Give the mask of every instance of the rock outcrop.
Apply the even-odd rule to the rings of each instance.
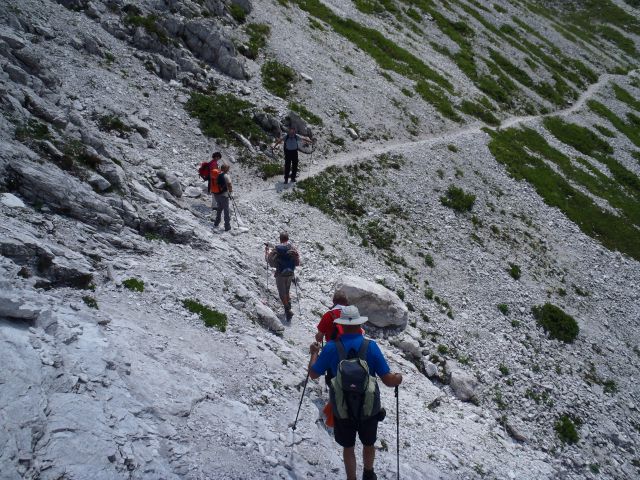
[[[405,328],[407,323],[408,315],[408,310],[406,306],[394,292],[379,284],[362,278],[351,276],[344,276],[339,282],[336,289],[346,294],[351,304],[356,305],[359,309],[361,315],[368,317],[371,324],[376,327],[381,328],[393,327],[394,328]]]

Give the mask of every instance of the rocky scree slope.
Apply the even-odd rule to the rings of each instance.
[[[348,29],[319,3],[125,2],[24,2],[3,4],[0,52],[2,56],[2,300],[3,370],[2,385],[2,478],[115,478],[330,478],[342,472],[339,451],[317,418],[327,396],[318,383],[309,390],[296,436],[287,428],[296,410],[311,332],[336,283],[346,271],[386,285],[406,301],[410,320],[405,330],[375,330],[393,366],[408,377],[402,392],[402,469],[407,478],[582,478],[600,473],[617,479],[637,474],[637,386],[637,261],[604,249],[528,183],[515,181],[495,161],[491,135],[474,130],[453,137],[445,133],[474,111],[490,124],[511,114],[541,113],[562,106],[606,69],[626,69],[633,62],[602,36],[584,38],[584,26],[551,22],[549,12],[527,3],[480,8],[475,2],[452,2],[440,9],[427,2],[416,4],[421,21],[411,27],[409,9],[363,12],[363,3],[330,5],[333,10],[352,19]],[[314,169],[355,157],[339,153],[430,135],[426,143],[398,145],[390,155],[315,177],[284,202],[272,184],[253,175],[265,162],[266,135],[241,126],[232,137],[209,140],[185,110],[196,91],[213,97],[232,93],[258,107],[252,113],[264,129],[279,129],[281,120],[312,124],[318,143]],[[303,251],[301,312],[292,325],[283,325],[262,262],[260,242],[274,238],[279,228],[289,229]],[[216,148],[233,160],[241,223],[234,235],[215,236],[194,166]],[[615,160],[636,176],[633,103],[620,101],[612,85],[593,97],[616,114],[605,118],[590,107],[575,111],[569,121],[607,132]],[[577,318],[581,331],[572,345],[550,339],[537,327],[530,308],[550,301]],[[264,65],[274,58],[295,68],[285,100],[273,93]],[[394,424],[381,424],[378,466],[382,478],[393,476]],[[190,298],[227,315],[226,333],[207,327],[184,307]],[[477,196],[470,213],[457,214],[440,203],[452,183]],[[403,50],[393,50],[413,71],[385,61],[370,41],[371,28]],[[576,162],[584,152],[558,139],[533,118],[527,125]],[[553,25],[551,56],[528,45],[538,36],[514,20],[526,17],[537,32]],[[242,22],[270,25],[266,45],[242,59],[252,40]],[[605,210],[624,197],[599,196],[582,176],[571,184]],[[540,95],[554,72],[574,85],[564,98]],[[516,71],[490,50],[490,44],[508,47],[514,62],[529,47],[535,67],[521,58]],[[489,96],[491,82],[461,62],[468,55],[512,97]],[[317,211],[335,206],[337,191],[354,202],[337,204],[343,223]],[[637,77],[619,75],[614,82],[637,98]],[[570,64],[580,75],[552,71],[565,57],[584,61]],[[323,187],[329,177],[331,192],[318,200],[308,183]],[[597,171],[609,176],[617,164],[604,159]],[[634,39],[633,24],[611,26]],[[579,437],[557,436],[556,425],[565,433],[575,426]],[[257,372],[238,383],[238,368]],[[455,35],[448,24],[474,38],[473,42]],[[633,204],[626,201],[619,211],[633,215]],[[392,411],[393,399],[385,389],[384,402]],[[462,103],[475,96],[481,108]],[[425,87],[415,75],[430,75]],[[506,18],[518,37],[502,24]],[[291,44],[303,46],[291,56]]]

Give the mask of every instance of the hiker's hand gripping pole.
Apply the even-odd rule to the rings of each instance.
[[[309,366],[307,370],[307,374],[304,382],[303,391],[300,400],[295,420],[291,430],[295,431],[296,429],[297,423],[301,407],[309,378],[310,375],[309,372],[311,365],[314,363],[320,349],[320,345],[315,341],[310,347],[311,358],[309,364]]]

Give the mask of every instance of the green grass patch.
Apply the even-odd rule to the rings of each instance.
[[[157,23],[158,17],[154,15],[149,15],[145,16],[132,14],[133,15],[127,15],[124,19],[124,24],[135,27],[142,27],[148,34],[156,36],[161,43],[167,44],[169,40],[166,31]]]
[[[95,297],[89,296],[83,296],[82,299],[85,304],[88,307],[94,309],[99,309],[98,303]]]
[[[576,427],[576,425],[569,415],[564,414],[555,422],[554,428],[559,439],[564,443],[571,444],[576,444],[579,440],[579,436]]]
[[[14,138],[23,143],[30,141],[51,140],[52,138],[51,133],[47,125],[33,118],[31,118],[25,123],[16,127]]]
[[[271,60],[264,63],[261,68],[262,80],[263,86],[271,93],[279,97],[284,98],[290,95],[292,88],[292,83],[296,80],[297,76],[294,70],[289,66],[282,64],[275,60]]]
[[[609,129],[601,125],[594,125],[594,128],[602,135],[609,138],[614,138],[616,137],[616,133]]]
[[[141,280],[133,278],[130,278],[123,281],[122,284],[124,287],[132,291],[139,292],[141,292],[140,293],[144,291],[144,282]]]
[[[640,236],[637,229],[629,220],[638,221],[638,210],[637,201],[622,190],[617,183],[594,168],[588,172],[578,167],[565,155],[550,146],[542,136],[533,130],[526,128],[519,129],[511,128],[495,132],[489,131],[492,138],[489,144],[489,149],[500,163],[504,164],[511,176],[518,180],[525,180],[532,184],[538,193],[548,205],[559,208],[570,219],[577,224],[584,233],[598,240],[606,247],[612,250],[618,250],[640,260]],[[594,194],[606,199],[612,205],[623,210],[625,216],[620,216],[603,209],[588,196],[572,186],[566,178],[582,184]],[[626,183],[632,192],[636,177],[627,175],[620,165],[610,157],[601,156],[601,158],[612,171],[618,181]],[[556,172],[546,161],[555,163],[561,171]]]
[[[270,25],[259,23],[248,23],[244,29],[249,38],[246,48],[241,51],[242,54],[251,59],[256,59],[263,48],[267,45],[267,41],[270,35]]]
[[[546,302],[543,306],[536,306],[532,307],[532,313],[538,324],[548,333],[551,338],[559,340],[565,343],[572,343],[579,334],[579,327],[574,318],[555,305]]]
[[[462,213],[471,211],[476,199],[475,195],[467,193],[462,189],[451,184],[446,191],[445,195],[440,197],[440,201],[442,205],[452,209],[457,212]]]
[[[489,125],[494,126],[499,126],[501,122],[489,109],[479,103],[467,100],[463,100],[461,104],[459,109],[464,113],[471,116],[475,117]]]
[[[255,106],[249,102],[238,98],[232,94],[217,94],[207,95],[193,92],[185,107],[189,113],[200,121],[200,128],[205,135],[219,140],[223,140],[233,144],[240,145],[239,141],[233,133],[236,132],[253,141],[266,140],[267,136],[253,120],[253,110]]]
[[[246,21],[246,17],[247,13],[239,4],[232,3],[227,7],[231,16],[239,23],[243,23]]]
[[[611,42],[624,52],[633,57],[637,57],[637,52],[634,41],[630,38],[625,36],[619,31],[614,28],[607,25],[599,25],[596,30],[603,39]]]
[[[497,305],[497,309],[504,315],[508,315],[509,311],[509,308],[507,304],[505,303],[501,303]]]
[[[620,101],[626,104],[631,108],[639,112],[640,112],[640,101],[629,92],[617,84],[613,84],[613,88],[616,98]]]
[[[631,141],[637,146],[640,147],[640,118],[630,113],[627,115],[628,121],[626,122],[600,102],[594,100],[590,100],[586,102],[590,109],[603,118],[607,119],[616,129],[624,134]]]
[[[513,279],[518,280],[521,278],[521,268],[518,264],[509,263],[509,267],[507,270],[509,274]]]
[[[420,80],[416,83],[415,90],[425,101],[433,105],[437,111],[443,115],[444,117],[457,122],[461,122],[463,120],[455,110],[453,105],[444,91],[440,88],[432,83]]]
[[[227,327],[227,315],[204,305],[193,299],[186,299],[182,301],[184,308],[185,308],[192,313],[199,315],[199,316],[207,327],[212,327],[217,329],[222,332],[225,332]]]
[[[408,51],[387,38],[377,29],[366,27],[351,19],[341,17],[319,0],[291,0],[311,15],[331,26],[336,33],[347,39],[363,51],[372,57],[383,70],[390,70],[413,80],[430,81],[442,89],[453,92],[453,85],[444,77]],[[421,96],[428,102],[435,101],[434,106],[444,115],[451,119],[451,109],[446,105],[448,101],[444,95],[437,92]],[[379,4],[380,2],[367,1],[362,4]],[[431,89],[422,88],[424,93]],[[386,0],[390,6],[393,2]]]
[[[318,126],[322,126],[323,122],[322,118],[321,118],[310,111],[303,105],[295,102],[291,102],[288,106],[290,110],[300,115],[307,123]]]
[[[98,127],[103,131],[110,132],[115,131],[119,133],[124,134],[131,132],[131,128],[127,125],[116,115],[103,115],[98,118]]]
[[[587,128],[576,124],[568,123],[559,117],[548,117],[544,119],[544,125],[558,140],[571,146],[582,153],[587,155],[602,154],[607,155],[612,154],[614,150],[609,143],[604,140]]]
[[[261,176],[263,180],[274,177],[280,175],[284,174],[284,169],[281,163],[270,162],[268,163],[264,163],[259,166]]]

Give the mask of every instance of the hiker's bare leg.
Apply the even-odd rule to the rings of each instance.
[[[343,457],[345,466],[345,470],[348,480],[357,480],[356,471],[357,467],[355,454],[355,450],[354,446],[349,448],[343,448]]]
[[[371,445],[372,446],[363,446],[363,462],[365,470],[373,470],[373,468],[375,457],[375,446]]]

